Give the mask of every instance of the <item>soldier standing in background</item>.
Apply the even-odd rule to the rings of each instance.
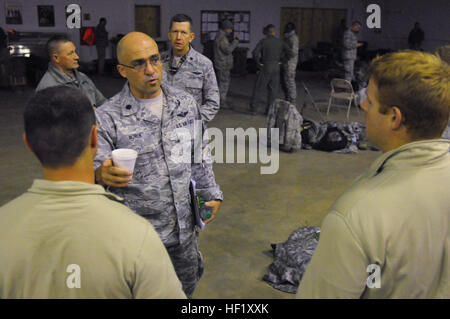
[[[412,50],[421,50],[421,46],[424,39],[424,32],[420,27],[420,26],[419,22],[416,22],[413,29],[411,30],[409,34],[408,39],[409,48]]]
[[[99,21],[99,23],[96,28],[95,31],[95,43],[97,52],[98,64],[98,74],[102,74],[104,73],[104,69],[106,52],[106,48],[108,45],[108,33],[106,30],[106,25],[107,21],[106,18],[102,17]]]
[[[89,99],[93,107],[98,107],[103,104],[106,100],[102,93],[98,90],[92,80],[85,74],[77,70],[79,67],[79,57],[76,52],[76,47],[65,35],[55,35],[48,40],[46,46],[50,61],[47,71],[41,79],[36,89],[36,92],[46,88],[61,85],[70,86],[80,89]]]
[[[163,82],[183,90],[191,94],[198,103],[203,121],[208,122],[212,120],[219,109],[220,100],[216,77],[214,71],[212,62],[206,57],[195,50],[191,45],[195,35],[192,31],[192,19],[188,16],[184,14],[177,14],[171,20],[168,36],[172,45],[172,49],[163,54]]]
[[[298,37],[297,37],[295,24],[291,22],[286,24],[284,31],[284,40],[291,50],[293,54],[293,57],[289,59],[282,65],[283,77],[283,88],[285,91],[286,100],[291,103],[295,104],[297,94],[296,89],[296,83],[295,78],[298,59],[299,44]]]
[[[253,52],[253,57],[256,63],[261,69],[255,84],[250,105],[250,111],[252,115],[256,115],[258,106],[260,103],[261,98],[266,96],[265,92],[268,90],[268,100],[266,105],[264,114],[267,114],[270,106],[276,98],[279,90],[280,82],[280,63],[287,58],[292,58],[294,55],[292,51],[285,42],[275,37],[275,26],[271,24],[266,27],[267,32],[267,36],[259,42]]]
[[[7,34],[4,32],[3,28],[0,27],[0,87],[1,85],[10,86],[11,84],[11,66],[10,53],[7,46],[8,40]]]
[[[361,23],[358,21],[354,21],[349,29],[344,32],[342,44],[342,58],[344,66],[345,73],[344,77],[347,81],[352,82],[354,75],[354,65],[357,58],[357,48],[364,44],[358,41],[357,35],[361,27]]]
[[[214,64],[220,95],[220,108],[224,109],[231,108],[226,103],[226,98],[229,87],[230,79],[230,71],[233,67],[233,57],[232,53],[239,43],[239,37],[237,34],[231,43],[230,42],[227,36],[233,32],[233,24],[228,20],[223,20],[220,25],[220,29],[214,41]]]

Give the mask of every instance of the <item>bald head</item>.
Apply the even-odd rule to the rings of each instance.
[[[153,39],[146,34],[139,32],[131,32],[124,36],[119,42],[117,48],[117,52],[118,62],[117,69],[122,76],[127,79],[131,93],[137,98],[144,99],[148,99],[153,98],[159,95],[161,91],[161,86],[163,66],[161,60],[157,44]]]
[[[122,37],[118,43],[117,48],[117,55],[119,63],[127,64],[129,61],[129,57],[132,56],[146,48],[150,47],[158,49],[156,42],[152,38],[146,34],[141,32],[131,32]]]

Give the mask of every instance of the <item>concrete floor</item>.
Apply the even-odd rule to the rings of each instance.
[[[320,225],[330,205],[370,164],[381,153],[372,151],[360,151],[356,154],[338,154],[309,150],[303,150],[291,154],[279,153],[279,171],[272,175],[260,175],[261,164],[214,164],[216,180],[223,190],[225,199],[217,217],[200,235],[199,244],[204,257],[205,271],[194,294],[194,298],[246,298],[255,299],[278,298],[291,299],[296,295],[280,292],[261,280],[272,260],[270,244],[285,241],[291,232],[303,225]],[[40,166],[35,157],[27,150],[22,141],[23,122],[22,115],[26,101],[33,93],[33,87],[21,87],[13,92],[0,88],[0,206],[24,192],[31,184],[33,179],[42,177]],[[245,114],[241,110],[247,110],[255,78],[254,73],[243,77],[233,77],[230,88],[229,99],[235,110],[221,110],[208,126],[221,129],[225,135],[225,128],[261,128],[266,126],[266,119],[263,115],[253,116]],[[324,114],[330,89],[329,84],[316,73],[300,73],[297,80],[304,80]],[[119,91],[124,83],[122,79],[95,76],[91,77],[105,96],[110,97]],[[305,117],[320,120],[317,111],[313,108],[298,81],[298,93],[297,104],[300,109],[306,100],[308,106],[303,113]],[[331,113],[330,120],[345,121],[345,112],[342,108]],[[349,121],[364,121],[364,113],[358,114],[353,107]]]

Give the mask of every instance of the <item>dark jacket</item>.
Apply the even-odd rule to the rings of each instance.
[[[50,62],[48,69],[40,81],[36,89],[36,92],[44,89],[50,87],[61,85],[63,85],[80,89],[90,101],[92,105],[97,107],[104,103],[106,99],[102,93],[98,90],[92,80],[88,76],[81,72],[77,70],[73,70],[74,78],[70,77],[58,69]]]
[[[95,42],[96,46],[104,46],[104,47],[108,46],[108,31],[107,33],[106,28],[104,25],[98,24],[95,30]]]
[[[259,41],[259,42],[253,51],[253,57],[255,61],[258,65],[263,64],[277,63],[285,61],[295,56],[294,52],[292,51],[286,43],[272,35],[267,35],[267,37]]]

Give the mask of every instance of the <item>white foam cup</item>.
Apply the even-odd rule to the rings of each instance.
[[[136,160],[138,154],[136,150],[121,148],[123,149],[117,149],[113,151],[112,152],[112,159],[115,167],[123,168],[129,170],[133,173]]]

